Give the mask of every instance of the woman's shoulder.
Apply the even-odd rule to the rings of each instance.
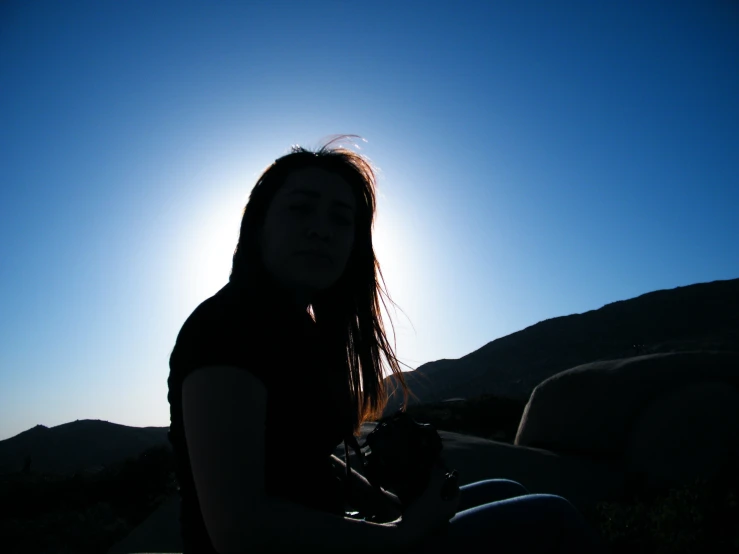
[[[190,322],[199,323],[204,322],[211,323],[215,320],[225,317],[234,316],[237,308],[234,301],[236,296],[228,283],[214,294],[200,303],[193,311],[186,322]]]
[[[224,339],[231,335],[238,334],[242,340],[246,337],[243,331],[256,329],[259,327],[251,324],[258,316],[259,306],[234,289],[231,285],[227,284],[213,295],[200,303],[191,313],[185,321],[180,330],[177,339],[177,343],[196,344],[202,342],[212,343],[214,338]]]
[[[259,356],[264,347],[263,332],[260,326],[256,324],[254,308],[227,286],[199,304],[186,320],[179,332],[170,357],[170,368],[178,374],[185,374],[194,368],[212,365],[232,365],[246,368],[255,356]]]

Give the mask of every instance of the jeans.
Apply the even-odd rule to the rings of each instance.
[[[549,494],[531,494],[519,483],[505,479],[488,479],[462,486],[458,509],[445,531],[426,539],[424,543],[411,552],[418,554],[449,554],[455,552],[492,552],[496,554],[603,553],[609,552],[607,545],[573,505],[563,497]]]

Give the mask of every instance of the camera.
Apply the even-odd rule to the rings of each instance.
[[[363,455],[365,474],[369,482],[394,493],[400,501],[403,509],[424,492],[430,480],[432,470],[438,459],[443,447],[441,439],[436,429],[430,424],[417,422],[401,409],[393,415],[379,421],[375,429],[367,435],[364,447],[369,447],[369,451]],[[456,492],[458,485],[458,475],[456,470],[447,473],[447,479],[442,490],[442,498],[450,498]]]

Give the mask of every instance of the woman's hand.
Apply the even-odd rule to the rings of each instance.
[[[456,514],[461,495],[460,489],[456,486],[448,500],[442,499],[442,490],[446,481],[447,469],[440,458],[433,468],[430,481],[425,491],[408,506],[403,513],[400,525],[409,544],[417,543],[434,533],[444,529],[448,524],[449,520]]]
[[[366,517],[375,516],[371,518],[373,522],[384,523],[394,521],[401,517],[402,513],[401,504],[398,498],[393,494],[385,490],[376,488],[360,474],[352,472],[352,499],[354,508]]]
[[[371,495],[368,495],[367,512],[372,515],[371,521],[378,523],[386,523],[395,521],[402,516],[402,506],[396,495],[382,489],[378,492],[373,486]]]

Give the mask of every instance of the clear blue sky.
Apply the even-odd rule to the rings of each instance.
[[[79,419],[100,419],[133,426],[168,426],[168,358],[180,326],[192,310],[227,281],[241,210],[260,171],[294,144],[315,146],[331,134],[352,133],[366,138],[360,149],[381,168],[376,247],[390,294],[404,312],[392,312],[399,358],[413,368],[439,358],[458,358],[496,339],[548,318],[582,312],[657,289],[739,277],[739,9],[733,1],[505,2],[149,2],[30,2],[15,0],[0,5],[0,440],[38,424],[53,426]]]

